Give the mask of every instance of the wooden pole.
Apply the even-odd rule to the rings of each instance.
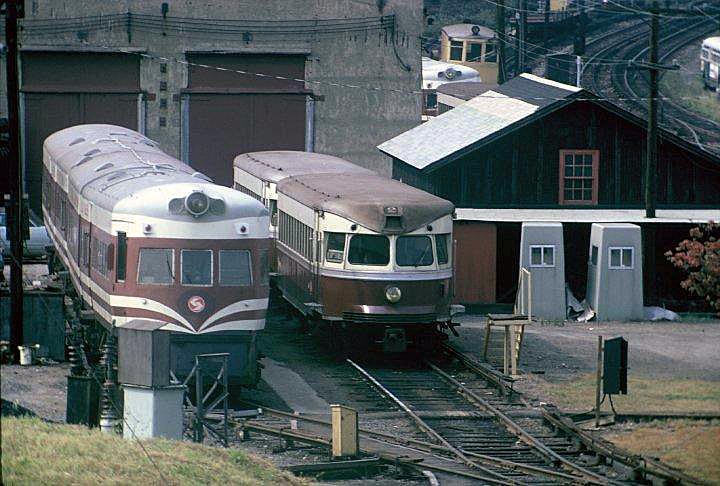
[[[502,84],[506,81],[505,64],[505,43],[507,39],[506,35],[505,16],[505,4],[504,0],[497,0],[496,11],[496,35],[498,40],[497,47],[497,60],[498,64],[497,81],[498,84]]]
[[[645,176],[645,196],[646,218],[655,218],[656,200],[657,170],[657,127],[659,84],[658,79],[659,75],[658,54],[659,21],[658,17],[659,7],[657,0],[653,0],[651,12],[652,13],[651,22],[649,63],[650,93],[648,103],[648,125]]]
[[[11,255],[10,261],[11,273],[10,291],[11,295],[10,322],[10,347],[16,362],[19,362],[19,346],[23,344],[23,280],[22,276],[23,238],[23,185],[19,146],[19,106],[17,24],[18,17],[22,10],[21,0],[5,0],[5,28],[7,48],[6,59],[9,142],[9,169],[8,173],[11,188],[8,212],[8,227]]]
[[[602,376],[602,370],[603,342],[603,338],[600,334],[598,337],[597,361],[596,384],[595,418],[595,426],[599,428],[600,415]]]

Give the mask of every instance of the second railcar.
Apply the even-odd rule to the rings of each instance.
[[[345,174],[333,175],[317,174],[286,178],[278,183],[278,287],[289,302],[312,320],[328,324],[337,345],[350,341],[357,346],[364,340],[369,344],[380,343],[386,352],[405,351],[409,345],[425,348],[433,345],[441,334],[437,331],[449,328],[453,313],[462,309],[452,305],[453,283],[452,203],[403,183],[375,175]]]

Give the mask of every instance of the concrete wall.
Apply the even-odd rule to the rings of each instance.
[[[173,29],[150,32],[130,23],[130,37],[126,25],[121,24],[100,28],[62,32],[62,25],[57,19],[97,15],[123,14],[127,12],[161,16],[161,0],[28,0],[26,10],[27,27],[21,39],[23,48],[37,48],[87,50],[95,48],[110,51],[128,48],[140,49],[150,55],[167,57],[167,73],[161,74],[159,59],[141,58],[141,90],[158,96],[147,102],[147,135],[159,142],[164,150],[176,156],[180,156],[182,113],[179,93],[187,84],[187,67],[183,62],[187,51],[253,52],[288,52],[309,51],[306,66],[307,87],[322,98],[315,103],[315,150],[340,156],[390,176],[390,160],[375,149],[376,145],[420,123],[421,95],[409,92],[419,88],[421,80],[420,37],[422,26],[422,0],[388,0],[384,2],[347,0],[273,0],[169,1],[168,17],[190,19],[231,19],[276,20],[364,18],[395,14],[397,19],[395,39],[377,31],[305,35],[269,35],[255,32],[250,42],[243,41],[242,36],[183,34]],[[53,32],[33,30],[32,21],[55,19],[57,28]],[[167,80],[167,108],[160,109],[159,84]],[[382,89],[373,90],[332,86],[315,82],[348,84]],[[160,127],[159,118],[166,117],[166,127]]]

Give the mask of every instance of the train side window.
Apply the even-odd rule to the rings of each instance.
[[[219,250],[219,284],[225,286],[246,286],[252,284],[251,263],[251,256],[249,250]]]
[[[212,250],[181,250],[181,282],[183,285],[200,286],[208,286],[212,285],[212,258],[213,254]]]
[[[174,275],[174,250],[163,248],[141,248],[139,252],[138,273],[138,283],[143,284],[173,284]]]
[[[479,43],[469,43],[468,48],[468,52],[466,56],[466,61],[471,62],[481,62],[482,48],[483,44]]]
[[[431,237],[422,235],[413,235],[411,236],[401,236],[397,238],[396,245],[396,261],[399,266],[411,266],[415,267],[432,265],[434,260],[433,255]]]
[[[116,280],[119,282],[124,282],[126,278],[127,250],[127,237],[125,232],[118,232],[118,241],[117,245]]]
[[[450,60],[462,61],[463,47],[463,41],[450,41]]]
[[[269,285],[269,251],[265,249],[260,249],[262,250],[258,250],[259,264],[260,272],[259,285],[264,286]]]
[[[439,265],[445,265],[449,263],[448,242],[450,234],[439,234],[435,236],[436,240],[437,259]]]
[[[344,258],[345,242],[345,233],[325,232],[326,246],[326,262],[342,263]]]
[[[497,55],[496,51],[495,46],[494,44],[486,43],[485,46],[485,53],[483,59],[484,62],[497,62]]]
[[[355,265],[363,265],[384,266],[389,263],[389,239],[383,235],[365,235],[355,234],[350,240],[348,255],[348,262]]]

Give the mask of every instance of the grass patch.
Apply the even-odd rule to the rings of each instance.
[[[660,421],[652,423],[634,426],[631,430],[607,434],[603,437],[623,448],[639,454],[656,457],[694,477],[704,480],[712,484],[720,485],[720,421],[706,422],[684,421]]]
[[[628,377],[628,395],[613,395],[613,402],[618,413],[627,412],[693,412],[720,413],[720,382],[681,379]],[[569,410],[588,410],[594,408],[596,379],[595,374],[588,374],[577,380],[543,384],[545,392],[559,408]],[[604,408],[610,408],[605,403]]]
[[[137,442],[102,434],[99,430],[78,426],[46,423],[36,418],[20,418],[2,417],[2,467],[4,484],[136,484],[143,485],[166,484],[237,484],[242,485],[275,484],[307,484],[306,482],[279,470],[268,462],[235,449],[222,449],[192,443],[157,439],[142,442],[162,473],[162,477],[146,456]]]
[[[720,97],[717,93],[703,89],[703,81],[699,68],[700,42],[696,42],[679,52],[677,57],[681,65],[687,68],[674,71],[669,71],[662,77],[661,86],[664,93],[672,97],[679,104],[707,118],[720,122]]]

